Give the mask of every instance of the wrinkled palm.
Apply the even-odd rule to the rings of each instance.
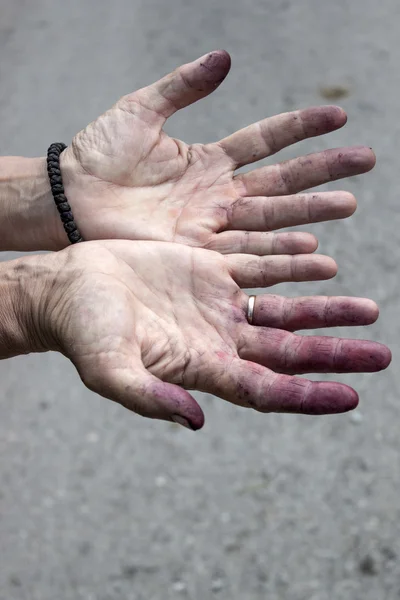
[[[347,325],[365,325],[375,321],[379,312],[374,302],[362,299],[317,297],[288,299],[274,295],[259,295],[256,300],[253,325],[249,325],[246,316],[248,298],[241,288],[268,286],[284,281],[327,279],[336,273],[336,265],[331,258],[315,255],[262,257],[240,254],[229,255],[162,242],[107,241],[79,244],[57,254],[40,257],[44,261],[63,261],[46,302],[43,321],[51,332],[53,348],[61,351],[73,361],[86,385],[96,392],[148,417],[179,421],[197,429],[202,426],[204,417],[199,405],[184,388],[201,390],[221,397],[231,402],[264,412],[279,411],[321,414],[349,410],[357,404],[357,394],[346,385],[330,382],[315,382],[293,376],[297,373],[378,371],[390,363],[390,350],[375,342],[312,336],[301,336],[291,332],[301,329]]]
[[[154,84],[123,97],[112,108],[75,136],[71,145],[62,155],[62,166],[66,191],[84,239],[134,239],[171,241],[215,250],[222,253],[291,254],[314,252],[317,245],[315,238],[307,233],[271,233],[280,228],[349,216],[355,209],[355,198],[347,192],[299,193],[303,190],[337,179],[364,172],[373,167],[375,159],[370,148],[358,147],[328,150],[270,166],[261,167],[244,174],[235,174],[236,169],[269,156],[290,144],[340,128],[346,121],[346,114],[338,107],[318,107],[279,115],[254,124],[216,143],[188,145],[167,135],[163,130],[164,123],[173,113],[211,93],[227,75],[230,65],[229,55],[223,51],[216,51],[192,63],[183,66]]]

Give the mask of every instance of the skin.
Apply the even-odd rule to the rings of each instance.
[[[60,161],[65,191],[77,223],[85,240],[120,239],[167,241],[214,250],[222,253],[281,254],[311,253],[318,247],[314,235],[300,232],[275,232],[281,228],[347,217],[357,208],[354,196],[346,191],[301,193],[308,188],[368,171],[375,165],[375,156],[369,147],[331,149],[238,174],[237,169],[273,155],[281,149],[307,138],[322,135],[338,129],[346,123],[346,113],[336,106],[321,106],[278,115],[253,124],[220,141],[209,144],[188,144],[168,136],[163,128],[167,120],[177,111],[207,96],[217,88],[230,70],[230,56],[220,49],[181,67],[155,83],[123,97],[108,111],[75,136]],[[45,158],[27,159],[7,157],[0,160],[0,248],[11,250],[61,249],[69,244],[50,193]]]
[[[248,299],[240,288],[263,287],[281,282],[326,279],[337,273],[334,261],[326,257],[308,255],[318,247],[314,236],[304,233],[275,233],[279,228],[350,216],[356,208],[355,197],[345,192],[303,194],[304,189],[371,170],[376,159],[369,148],[359,147],[329,150],[240,174],[235,171],[303,139],[333,131],[344,125],[347,117],[339,107],[317,107],[265,119],[216,143],[187,145],[166,135],[162,128],[172,113],[210,94],[228,74],[231,60],[225,51],[218,51],[182,67],[151,86],[128,95],[74,138],[60,159],[65,191],[85,240],[115,238],[120,241],[88,242],[52,255],[25,258],[0,266],[0,356],[4,358],[22,353],[59,350],[74,363],[84,383],[94,391],[146,417],[175,421],[194,430],[203,426],[204,414],[187,389],[198,389],[261,412],[335,413],[353,409],[359,400],[355,391],[341,383],[315,382],[293,376],[299,373],[379,371],[390,363],[390,350],[377,343],[324,337],[302,337],[292,332],[301,328],[373,323],[379,315],[376,305],[368,300],[349,298],[301,298],[292,300],[266,295],[257,296],[253,326],[245,319]],[[0,249],[30,250],[66,248],[67,242],[50,191],[44,159],[6,158],[0,160]]]
[[[58,253],[24,258],[1,265],[0,324],[0,350],[3,358],[20,353],[54,350],[61,352],[73,362],[87,387],[143,416],[177,422],[194,430],[202,427],[205,419],[201,408],[187,390],[196,389],[216,395],[230,402],[262,412],[289,412],[309,414],[339,413],[354,408],[358,401],[357,393],[348,386],[334,382],[317,382],[295,377],[295,373],[373,372],[386,368],[391,360],[390,350],[375,342],[313,336],[308,338],[291,332],[296,329],[373,323],[379,314],[375,303],[366,299],[317,297],[291,299],[265,294],[257,297],[253,325],[248,324],[246,314],[248,298],[241,288],[269,286],[281,281],[328,279],[336,274],[336,265],[331,258],[316,255],[262,257],[240,254],[229,255],[162,242],[107,241],[79,244]]]
[[[302,190],[371,169],[376,161],[370,148],[357,147],[326,151],[270,166],[257,168],[244,175],[235,175],[236,169],[272,155],[281,149],[306,138],[327,133],[343,126],[347,120],[344,111],[337,107],[317,107],[276,116],[254,124],[216,143],[188,145],[167,135],[163,130],[166,120],[178,110],[206,96],[216,88],[227,75],[230,67],[230,57],[225,51],[216,51],[180,68],[154,84],[124,97],[111,109],[75,137],[65,154],[63,162],[64,176],[75,213],[85,239],[118,238],[163,240],[216,250],[223,253],[246,252],[257,254],[292,254],[315,251],[317,244],[314,237],[303,233],[268,233],[283,227],[348,216],[354,212],[356,203],[352,194],[341,192],[296,195]]]

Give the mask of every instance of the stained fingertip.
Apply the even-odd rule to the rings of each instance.
[[[229,53],[224,49],[219,49],[212,52],[212,54],[216,54],[218,57],[219,62],[224,65],[225,69],[229,70],[231,66],[231,57]]]
[[[194,431],[200,430],[204,425],[205,419],[204,414],[197,402],[189,402],[191,403],[181,407],[184,410],[179,410],[179,414],[187,423],[188,428]],[[175,422],[180,422],[176,420],[177,414],[175,414],[174,417]],[[193,398],[190,396],[191,400]]]
[[[342,107],[335,105],[334,104],[332,108],[336,109],[338,116],[338,120],[340,119],[343,127],[347,122],[348,120],[348,116],[344,109]]]
[[[357,342],[350,340],[342,340],[341,347],[341,352],[336,352],[335,363],[335,368],[336,372],[354,372],[373,373],[381,371],[387,368],[391,361],[391,352],[386,346],[377,342],[366,340],[358,340]]]
[[[190,429],[193,431],[197,431],[201,429],[204,425],[205,420],[203,411],[196,411],[196,413],[188,414],[187,413],[183,419],[187,421],[188,427]],[[175,422],[178,422],[175,415]]]
[[[345,155],[347,164],[357,170],[358,173],[365,173],[373,169],[376,163],[376,156],[374,152],[370,147],[360,146],[356,146],[346,149]]]
[[[180,415],[174,415],[171,417],[171,421],[176,424],[180,425],[192,431],[196,431],[202,428],[204,424],[204,418],[203,418],[201,423],[190,420],[185,417],[183,417]]]
[[[352,388],[344,384],[332,382],[312,382],[309,392],[303,402],[301,408],[302,414],[315,415],[338,414],[347,412],[355,409],[358,405],[359,401],[359,397],[356,391]]]
[[[204,414],[202,410],[200,409],[192,412],[194,413],[190,413],[187,415],[190,426],[193,431],[195,431],[199,430],[204,426],[205,420]]]
[[[321,107],[326,111],[329,120],[330,130],[334,131],[335,130],[344,126],[347,122],[347,115],[345,111],[340,107],[336,105],[325,105]]]
[[[372,166],[371,169],[374,165],[375,166],[377,158],[376,159],[376,155],[372,147],[368,147],[369,153],[370,158]]]
[[[215,50],[199,58],[196,62],[200,68],[199,71],[195,71],[191,72],[191,79],[190,84],[195,85],[206,82],[206,83],[217,86],[225,79],[229,72],[231,67],[231,58],[228,52],[224,50]]]
[[[145,416],[151,416],[154,418],[163,418],[167,420],[172,420],[194,431],[201,429],[204,424],[204,413],[199,405],[189,392],[177,385],[172,384],[153,378],[149,386],[148,390],[152,399],[156,402],[153,413]]]
[[[313,135],[320,135],[334,131],[343,127],[347,120],[347,116],[343,109],[337,106],[331,105],[324,105],[307,108],[299,111],[303,123],[306,128],[307,132]]]
[[[379,347],[379,351],[377,348],[376,367],[376,371],[385,370],[390,364],[392,360],[392,354],[389,348],[381,344],[375,344]]]

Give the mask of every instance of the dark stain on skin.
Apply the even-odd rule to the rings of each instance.
[[[199,92],[206,93],[212,88],[218,87],[228,74],[230,69],[231,60],[229,54],[224,51],[217,51],[210,54],[193,68],[185,68],[180,71],[182,77],[188,87]]]
[[[206,64],[204,63],[200,63],[200,66],[204,68],[210,72],[212,73],[212,69]],[[212,56],[211,54],[210,56]]]
[[[176,405],[176,414],[183,416],[181,407],[183,402],[185,405],[185,399],[178,387],[170,387],[167,383],[159,381],[151,384],[148,389],[150,395],[162,401],[167,396],[172,404],[174,401]],[[196,403],[195,405],[186,406],[184,412],[184,417],[193,431],[196,431],[202,427],[204,423],[204,416]],[[193,383],[193,388],[196,388],[196,380]]]
[[[243,309],[236,307],[232,307],[232,318],[235,323],[240,324],[245,322],[246,321],[246,317],[244,312]]]
[[[248,400],[250,395],[250,391],[241,383],[239,383],[238,386],[238,397],[242,400],[243,400],[250,405],[252,405],[252,403]]]
[[[207,58],[199,65],[211,75],[207,82],[208,83],[218,87],[226,77],[230,69],[231,65],[231,59],[229,55],[226,51],[219,51],[208,54]]]
[[[308,403],[302,407],[305,413],[311,415],[332,414],[346,412],[355,408],[358,403],[358,396],[355,391],[349,390],[345,392],[332,385],[330,390],[327,392],[327,387],[326,385],[321,399],[318,394],[318,383],[314,388],[314,392],[309,399]]]
[[[234,322],[239,324],[244,322],[244,316],[239,314],[234,314],[233,318]]]
[[[304,129],[307,134],[316,135],[333,131],[344,125],[347,119],[346,115],[340,108],[331,106],[333,107],[317,107],[301,110],[301,117]],[[298,139],[304,139],[302,137]]]

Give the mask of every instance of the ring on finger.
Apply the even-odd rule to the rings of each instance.
[[[248,302],[247,313],[247,320],[250,325],[253,323],[254,311],[256,296],[252,295],[253,296],[249,296]]]

